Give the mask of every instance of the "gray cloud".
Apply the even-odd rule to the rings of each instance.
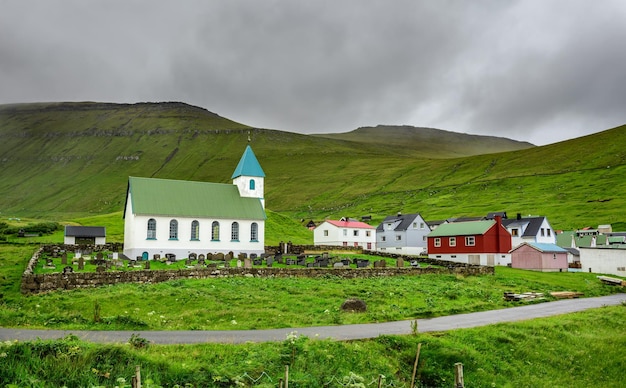
[[[137,0],[124,1],[0,0],[0,103],[85,100],[120,102],[157,101],[186,101],[248,125],[305,133],[347,131],[363,125],[400,124],[434,127],[453,131],[502,136],[544,144],[599,131],[626,123],[623,107],[626,100],[623,42],[626,38],[626,2],[606,0],[594,8],[585,0],[501,1],[314,1],[195,1],[176,2]]]

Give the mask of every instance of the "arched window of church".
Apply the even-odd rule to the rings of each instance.
[[[147,227],[147,239],[156,239],[156,220],[151,218],[151,219],[148,220]]]
[[[233,222],[231,228],[231,241],[239,241],[239,225],[237,222]]]
[[[171,240],[177,240],[178,238],[178,224],[177,220],[172,220],[170,221],[169,238]]]
[[[220,227],[219,222],[215,221],[212,224],[212,229],[211,240],[214,241],[219,241],[220,237]]]
[[[199,223],[197,220],[193,220],[191,226],[191,240],[199,240]]]
[[[255,190],[255,180],[253,179],[251,179],[249,183],[249,189],[251,190]]]
[[[254,222],[251,225],[251,241],[256,242],[258,242],[258,224]]]

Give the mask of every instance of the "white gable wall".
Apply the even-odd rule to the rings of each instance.
[[[264,178],[262,177],[238,176],[240,177],[233,179],[233,184],[237,185],[241,197],[245,197],[260,198],[263,208],[265,208],[264,193]],[[251,181],[254,181],[254,189],[251,189]]]

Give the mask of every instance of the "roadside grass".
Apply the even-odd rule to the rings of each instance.
[[[12,267],[0,267],[5,278],[12,279],[15,283],[3,286],[6,290],[0,308],[0,326],[34,328],[119,330],[217,330],[278,328],[380,322],[413,319],[504,308],[520,304],[503,300],[503,292],[540,292],[545,294],[545,300],[551,300],[550,291],[576,291],[588,296],[604,295],[617,292],[616,288],[601,283],[593,273],[543,273],[498,267],[495,275],[469,276],[430,274],[426,275],[347,279],[334,276],[330,270],[324,278],[255,278],[233,277],[198,280],[179,280],[155,284],[122,284],[99,288],[54,292],[40,295],[22,296],[19,292],[19,276],[32,251],[17,250],[12,254],[24,254],[22,261],[15,261]],[[367,304],[366,313],[356,314],[341,311],[341,305],[347,298],[359,298]]]
[[[472,387],[555,387],[586,388],[592,386],[623,387],[623,350],[626,345],[626,333],[623,329],[626,307],[622,305],[589,310],[561,316],[510,323],[503,323],[476,328],[401,336],[382,336],[368,340],[336,342],[305,337],[293,332],[281,342],[233,344],[157,345],[146,343],[139,337],[129,338],[128,344],[97,344],[84,342],[71,335],[61,339],[0,343],[0,354],[3,366],[0,370],[0,380],[8,387],[31,386],[57,386],[130,387],[136,366],[140,366],[142,384],[146,387],[276,387],[285,376],[285,366],[289,366],[289,387],[354,387],[377,386],[379,378],[384,387],[410,387],[418,343],[421,348],[416,376],[416,387],[445,387],[454,385],[454,363],[463,363],[464,383]]]

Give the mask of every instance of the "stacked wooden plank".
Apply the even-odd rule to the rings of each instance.
[[[605,276],[597,276],[597,278],[601,280],[603,283],[611,285],[622,286],[626,286],[626,281],[618,278],[614,278]]]
[[[509,292],[505,292],[504,295],[504,299],[507,301],[525,301],[543,298],[543,293],[528,292],[519,294],[517,293]]]
[[[584,295],[584,293],[580,292],[564,291],[561,291],[557,292],[551,292],[550,295],[557,298],[562,299],[566,299],[579,298],[579,297]]]

